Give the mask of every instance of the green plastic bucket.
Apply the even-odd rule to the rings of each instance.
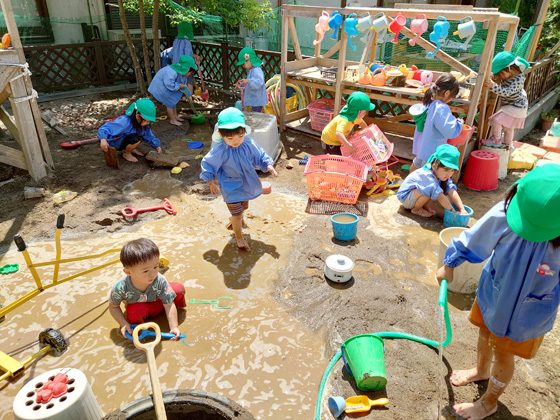
[[[342,355],[344,363],[349,372],[353,375],[359,389],[365,391],[382,389],[387,383],[384,359],[384,344],[381,338],[373,334],[364,334],[351,337],[342,344]]]

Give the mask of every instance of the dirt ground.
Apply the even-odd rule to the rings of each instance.
[[[412,216],[397,205],[395,197],[365,198],[368,202],[369,214],[360,220],[358,239],[345,244],[334,239],[326,247],[316,236],[330,234],[330,223],[327,216],[312,216],[307,221],[307,229],[295,238],[288,265],[279,273],[272,295],[287,306],[296,317],[312,330],[322,332],[326,341],[324,367],[344,340],[354,335],[379,331],[402,331],[438,340],[437,286],[432,278],[439,245],[437,234],[443,227],[441,218],[426,220]],[[179,174],[171,175],[169,185],[163,185],[151,196],[123,194],[128,184],[144,177],[149,170],[170,171],[141,158],[137,164],[120,160],[121,170],[108,169],[96,142],[68,150],[60,147],[59,142],[95,137],[98,128],[104,120],[115,117],[134,99],[122,92],[41,103],[41,108],[50,110],[69,134],[66,138],[48,128],[48,139],[56,170],[44,179],[36,183],[23,171],[0,164],[0,256],[13,244],[13,236],[18,233],[29,243],[54,238],[56,214],[66,214],[65,237],[72,237],[126,231],[133,225],[120,214],[122,207],[146,207],[158,205],[173,186],[180,182],[183,192],[195,194],[202,199],[213,199],[206,184],[199,179],[200,165],[196,150],[185,150],[180,156],[191,165]],[[348,416],[348,418],[379,419],[434,419],[437,413],[438,350],[406,340],[385,340],[385,360],[389,385],[378,393],[366,393],[357,389],[354,380],[338,363],[332,373],[324,397],[335,395],[349,396],[367,394],[370,398],[388,396],[391,401],[389,408],[375,409],[369,414]],[[560,417],[560,361],[554,352],[560,342],[560,329],[558,325],[546,339],[536,360],[518,361],[514,380],[503,397],[497,412],[491,419],[556,419]],[[477,331],[465,319],[474,295],[457,295],[450,293],[450,313],[454,339],[443,355],[445,381],[442,397],[446,404],[475,400],[486,388],[485,382],[460,388],[452,387],[447,378],[452,369],[469,367],[475,363]],[[288,132],[281,135],[284,150],[275,166],[280,175],[274,187],[298,196],[306,196],[307,189],[299,161],[305,155],[321,154],[320,141],[304,135]],[[162,120],[153,125],[153,133],[162,140],[163,151],[172,141],[182,137],[209,142],[217,111],[231,104],[231,99],[213,97],[213,110],[207,114],[208,125],[175,127]],[[460,196],[475,212],[470,225],[498,201],[509,186],[525,172],[511,172],[494,192],[474,192],[459,184]],[[323,272],[325,258],[332,253],[344,253],[356,262],[357,268],[352,281],[342,286],[325,280]],[[60,204],[53,203],[53,195],[62,189],[78,192],[76,199]],[[23,191],[26,186],[45,188],[45,197],[25,200]],[[536,144],[544,132],[535,129],[524,141]],[[142,221],[164,217],[164,212],[143,213]],[[321,378],[312,378],[307,385],[318,390]],[[0,143],[10,145],[15,141],[5,134],[0,139]],[[389,220],[382,207],[396,209]],[[448,408],[443,410],[444,418],[456,418]],[[332,418],[325,408],[321,419]],[[148,146],[140,146],[140,151],[149,152]],[[163,108],[158,107],[158,115],[165,115]]]

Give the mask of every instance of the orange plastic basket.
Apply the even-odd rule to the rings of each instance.
[[[347,156],[364,162],[370,166],[385,162],[391,157],[393,151],[394,145],[388,140],[384,134],[374,123],[355,133],[348,138],[348,142],[357,150],[353,153],[343,144],[341,150],[343,156]]]
[[[320,155],[309,158],[304,173],[306,176],[308,187],[308,193],[311,200],[318,200],[344,203],[347,204],[356,204],[362,187],[367,178],[367,165],[363,162],[347,157],[332,155]]]

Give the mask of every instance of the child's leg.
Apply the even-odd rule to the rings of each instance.
[[[512,144],[515,130],[514,128],[507,127],[503,126],[504,135],[503,142],[508,148],[510,148]]]
[[[418,215],[422,217],[430,217],[435,214],[435,210],[431,209],[428,205],[430,201],[432,201],[429,197],[422,195],[418,190],[414,190],[413,192],[415,196],[416,200],[416,204],[414,206],[411,210],[412,213]]]
[[[489,379],[491,371],[492,357],[493,354],[492,349],[488,341],[490,337],[490,332],[487,328],[483,327],[479,329],[479,336],[477,346],[477,362],[476,367],[470,369],[464,370],[453,371],[450,377],[451,383],[456,386],[463,386],[471,382]]]
[[[123,154],[122,155],[125,160],[132,162],[138,162],[138,159],[133,156],[132,157],[132,153],[142,156],[144,155],[135,148],[141,143],[141,139],[137,134],[132,134],[126,136],[122,141],[119,150],[122,150]]]
[[[244,210],[248,208],[248,201],[243,202],[233,203],[226,203],[232,215],[230,219],[236,240],[237,246],[241,249],[249,249],[249,246],[242,234],[243,216]]]
[[[182,126],[181,122],[176,119],[176,108],[171,108],[167,107],[167,112],[170,124],[178,126]]]
[[[492,118],[489,119],[492,129],[492,136],[488,139],[482,140],[482,144],[488,146],[500,146],[502,142],[501,137],[502,139],[502,124]]]
[[[176,295],[174,302],[177,307],[186,307],[185,296],[185,290],[184,285],[176,282],[169,282],[171,288],[172,288]]]
[[[126,309],[126,315],[127,321],[131,324],[140,324],[144,322],[147,318],[156,316],[164,310],[163,303],[159,299],[154,302],[146,302],[131,304],[128,305]]]

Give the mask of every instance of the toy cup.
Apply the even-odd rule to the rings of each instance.
[[[389,26],[389,24],[387,18],[383,12],[380,12],[374,16],[373,25],[375,31],[378,32],[378,43],[383,43],[383,40]]]
[[[462,51],[466,51],[469,43],[472,38],[476,32],[476,27],[475,23],[469,15],[468,17],[462,18],[458,26],[458,30],[453,33],[453,35],[458,35],[462,39],[466,38],[465,42],[464,42],[460,48]]]
[[[433,30],[429,36],[430,40],[436,44],[437,48],[432,52],[428,53],[429,58],[430,57],[436,54],[445,38],[447,37],[450,26],[449,22],[447,21],[445,17],[439,16],[437,21],[434,25]]]
[[[319,17],[318,22],[315,26],[315,31],[319,34],[319,38],[318,40],[314,40],[313,43],[315,45],[321,42],[323,38],[325,32],[329,30],[330,29],[329,22],[329,16],[328,12],[324,11],[322,11],[322,15]]]
[[[420,75],[420,81],[425,85],[429,85],[432,83],[433,77],[433,73],[430,71],[422,71]]]
[[[357,14],[353,13],[348,16],[344,22],[344,31],[347,33],[348,37],[348,44],[352,50],[356,50],[356,46],[352,45],[351,42],[351,38],[356,36],[359,32],[359,30],[357,26],[358,25]]]
[[[369,12],[366,12],[362,14],[358,20],[358,28],[360,32],[365,32],[365,34],[361,39],[362,42],[366,43],[369,32],[373,26],[373,18],[370,14]]]
[[[342,15],[340,15],[338,11],[334,11],[329,19],[328,23],[330,28],[334,30],[334,34],[331,38],[336,40],[337,38],[338,29],[341,25],[343,21],[343,19]]]
[[[399,12],[395,17],[393,21],[391,22],[389,26],[389,30],[395,34],[394,38],[390,41],[393,43],[397,43],[398,41],[398,37],[401,30],[406,24],[406,18]]]
[[[411,21],[410,30],[415,34],[414,38],[409,40],[409,45],[414,46],[418,38],[424,33],[428,30],[429,23],[426,18],[425,14],[417,14],[416,18]]]

